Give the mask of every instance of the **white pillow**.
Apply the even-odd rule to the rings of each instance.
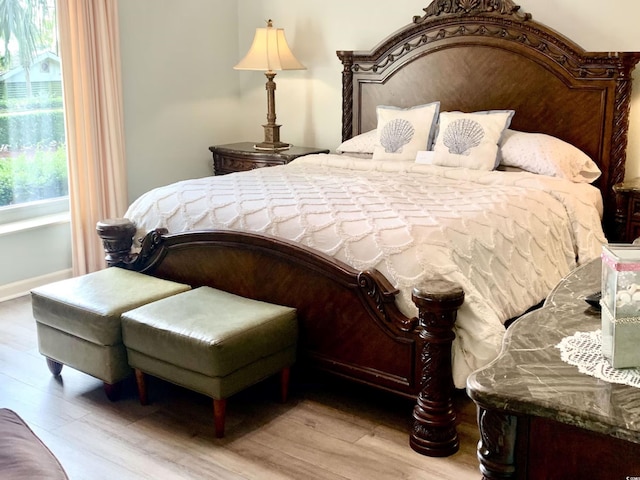
[[[508,127],[514,114],[514,110],[494,110],[468,113],[456,111],[452,112],[442,112],[439,117],[438,133],[433,150],[435,151],[434,164],[438,165],[486,170],[494,170],[499,163],[498,154],[500,140],[504,132]]]
[[[371,155],[373,154],[377,136],[377,132],[376,129],[357,135],[342,143],[336,148],[336,152],[340,154],[348,154],[353,156],[354,154],[363,155]]]
[[[560,177],[578,183],[592,183],[601,175],[601,171],[592,159],[579,149],[570,144],[550,135],[539,133],[528,133],[511,130],[507,130],[501,143],[501,165],[520,168],[529,172],[545,175]]]
[[[373,159],[390,160],[394,159],[401,160],[415,160],[418,151],[427,150],[432,143],[435,130],[436,120],[438,116],[440,105],[439,101],[428,104],[404,109],[390,106],[378,106],[376,110],[377,114],[376,143],[374,149]]]

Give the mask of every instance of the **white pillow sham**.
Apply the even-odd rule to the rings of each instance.
[[[375,145],[377,137],[377,133],[376,129],[374,129],[355,136],[350,139],[343,142],[336,148],[336,152],[340,154],[348,154],[353,156],[353,154],[364,155],[373,155]]]
[[[501,143],[501,165],[520,168],[529,172],[550,176],[561,177],[576,183],[591,183],[600,177],[601,171],[592,159],[578,148],[562,140],[547,134],[521,132],[513,130],[506,130]]]
[[[432,143],[440,105],[439,101],[408,108],[402,108],[390,106],[377,106],[376,110],[377,116],[376,141],[373,155],[373,159],[388,160],[414,160],[418,151],[428,149]]]
[[[443,166],[460,167],[485,170],[494,170],[499,163],[499,144],[503,134],[508,127],[514,114],[514,110],[493,110],[467,113],[457,111],[440,113],[437,138],[433,149],[436,153],[433,160],[434,164]]]

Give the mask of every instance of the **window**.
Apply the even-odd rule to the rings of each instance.
[[[68,183],[62,91],[61,65],[57,47],[57,31],[54,0],[0,0],[0,98],[0,224],[31,216],[43,215],[42,211],[63,211],[68,208]]]

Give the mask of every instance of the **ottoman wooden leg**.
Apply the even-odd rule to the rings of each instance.
[[[287,401],[289,388],[290,378],[290,367],[286,367],[281,370],[280,375],[281,402],[284,403]]]
[[[120,394],[121,387],[121,383],[111,384],[104,382],[103,387],[105,393],[108,399],[113,402],[119,398]]]
[[[59,376],[64,365],[50,358],[46,357],[46,360],[48,368],[54,377],[55,376]]]
[[[225,423],[226,407],[226,399],[214,399],[213,402],[214,416],[215,434],[217,438],[223,438],[224,436]]]
[[[145,375],[140,369],[135,369],[135,375],[138,393],[139,398],[141,405],[148,405],[148,399],[145,379]]]

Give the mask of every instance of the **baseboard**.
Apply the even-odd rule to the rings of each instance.
[[[30,290],[37,287],[60,280],[66,279],[72,277],[72,270],[69,269],[64,270],[45,275],[24,280],[4,285],[0,285],[0,302],[8,300],[29,294]]]

